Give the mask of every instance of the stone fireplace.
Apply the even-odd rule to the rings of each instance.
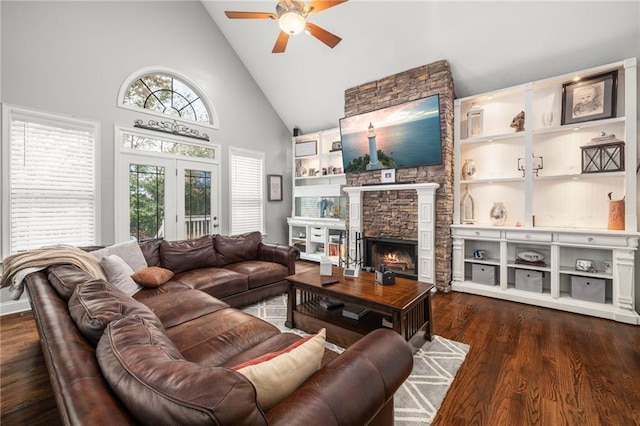
[[[417,263],[417,241],[383,238],[365,237],[363,243],[363,266],[379,269],[380,266],[392,271],[398,276],[402,276],[408,278],[417,279],[418,274]]]
[[[361,235],[365,237],[384,237],[374,228],[365,226],[365,221],[363,209],[363,200],[365,194],[380,192],[389,193],[400,191],[408,191],[417,196],[417,201],[412,208],[417,221],[414,231],[417,236],[417,256],[416,260],[417,270],[416,274],[419,281],[436,284],[435,263],[436,258],[435,241],[435,221],[436,217],[435,204],[435,193],[439,185],[434,183],[409,183],[403,184],[368,185],[344,188],[344,192],[348,195],[349,234],[348,243],[349,258],[356,259],[356,253],[362,253],[364,248],[354,236]],[[401,228],[403,223],[397,223]],[[400,237],[395,239],[405,239]]]
[[[450,226],[453,222],[453,184],[454,178],[453,161],[454,97],[453,81],[448,62],[443,60],[395,74],[345,90],[345,118],[375,110],[438,94],[440,101],[442,152],[442,164],[396,169],[395,183],[381,185],[380,170],[346,174],[346,185],[350,190],[346,218],[349,240],[350,256],[355,254],[355,229],[363,237],[391,238],[418,241],[418,279],[425,282],[434,283],[440,291],[449,291],[451,282],[452,242]],[[437,192],[433,188],[434,197],[428,208],[422,199],[421,191],[409,186],[434,184]],[[431,221],[427,226],[423,219],[428,214]],[[360,194],[354,188],[368,188]]]

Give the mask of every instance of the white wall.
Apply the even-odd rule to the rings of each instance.
[[[222,145],[221,233],[228,233],[229,176],[228,169],[228,146],[266,151],[266,174],[285,174],[284,188],[291,188],[290,163],[287,159],[291,135],[199,1],[57,2],[3,1],[1,17],[1,100],[6,103],[101,121],[101,146],[99,151],[101,172],[102,244],[114,243],[114,124],[131,127],[135,118],[144,118],[139,114],[116,107],[118,91],[124,79],[137,69],[157,65],[175,69],[195,81],[214,104],[220,123],[219,130],[201,129],[210,135],[211,142]],[[291,196],[285,192],[285,202],[267,202],[266,220],[267,242],[287,242],[286,216],[291,212]]]

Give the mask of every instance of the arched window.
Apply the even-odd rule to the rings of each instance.
[[[163,70],[151,69],[137,71],[124,81],[119,98],[122,106],[143,109],[153,114],[167,116],[177,119],[187,120],[217,128],[217,122],[215,114],[201,91],[197,89],[195,85],[176,73]]]

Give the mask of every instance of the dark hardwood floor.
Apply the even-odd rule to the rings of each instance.
[[[470,352],[458,373],[434,421],[433,426],[470,425],[507,426],[524,425],[619,426],[640,425],[640,326],[632,326],[606,320],[460,293],[436,293],[433,302],[434,334],[470,344]],[[0,317],[0,422],[3,426],[18,425],[60,425],[33,318],[30,313]]]

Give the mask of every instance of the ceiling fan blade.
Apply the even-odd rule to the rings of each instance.
[[[228,18],[233,19],[278,19],[277,15],[273,13],[261,12],[253,12],[231,11],[225,11],[225,14]]]
[[[282,53],[285,51],[290,35],[282,31],[280,31],[279,35],[273,48],[272,53]]]
[[[342,39],[326,30],[310,22],[307,22],[307,29],[310,34],[316,38],[324,43],[331,48],[334,48]]]
[[[338,5],[346,2],[347,0],[327,1],[313,0],[306,4],[305,9],[310,10],[309,15],[314,14],[327,9]]]

